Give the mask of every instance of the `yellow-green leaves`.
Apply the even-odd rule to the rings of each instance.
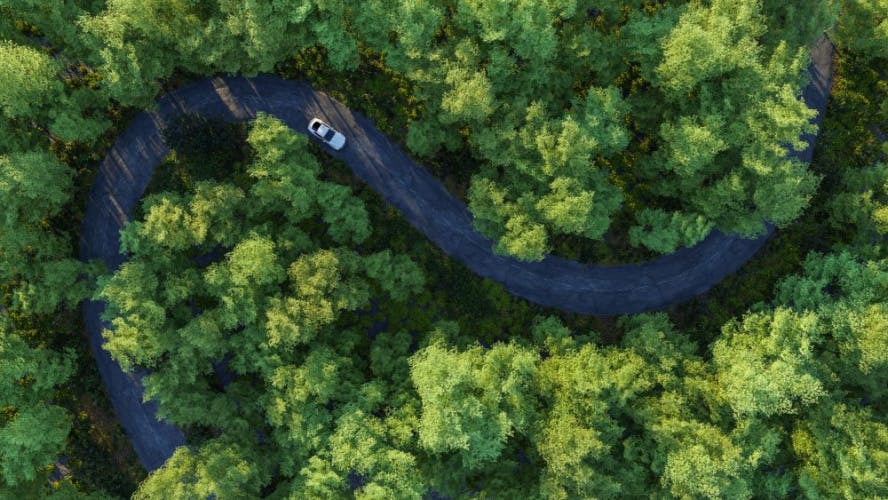
[[[503,174],[494,174],[493,169],[486,169],[472,179],[469,194],[469,202],[478,230],[495,240],[495,251],[528,260],[539,260],[550,251],[549,240],[560,234],[580,235],[592,239],[600,239],[609,226],[611,216],[619,207],[623,196],[609,181],[605,172],[595,164],[595,159],[621,151],[629,144],[628,132],[623,122],[629,108],[615,87],[601,88],[591,87],[583,99],[575,101],[573,112],[560,119],[554,118],[541,102],[535,102],[526,108],[526,123],[515,133],[504,133],[496,142],[483,147],[505,149],[507,153],[493,160]]]
[[[46,112],[46,106],[62,93],[63,85],[57,74],[60,69],[56,62],[48,55],[34,48],[15,44],[4,40],[0,42],[0,112],[8,118],[35,118]]]
[[[535,414],[535,403],[532,397],[537,358],[536,354],[515,345],[495,345],[488,352],[478,346],[462,352],[452,350],[443,345],[432,344],[411,357],[411,377],[423,404],[421,420],[419,424],[419,438],[423,447],[434,453],[457,452],[461,458],[463,466],[470,470],[481,467],[497,459],[510,435],[526,431]]]
[[[441,105],[442,109],[447,114],[441,117],[442,123],[452,123],[458,121],[466,121],[472,123],[481,122],[493,113],[494,109],[493,105],[494,99],[490,83],[483,72],[471,71],[460,68],[456,68],[447,73],[446,80],[451,89],[444,94]]]
[[[797,413],[802,408],[817,402],[827,394],[819,379],[825,375],[818,366],[815,356],[823,337],[822,328],[816,315],[810,314],[799,315],[787,310],[779,309],[767,315],[750,314],[739,324],[726,326],[723,330],[723,336],[713,347],[713,360],[717,373],[717,380],[722,389],[721,397],[725,398],[738,417],[767,417],[778,414]]]
[[[92,141],[109,125],[105,119],[84,116],[85,109],[95,101],[101,102],[101,98],[88,95],[84,93],[67,90],[60,76],[62,65],[47,53],[28,46],[20,45],[0,39],[0,115],[8,119],[20,119],[22,124],[33,125],[64,141]]]
[[[179,447],[163,467],[153,472],[140,486],[132,498],[148,500],[161,497],[182,498],[219,498],[246,499],[258,496],[262,485],[269,480],[269,471],[261,456],[254,450],[250,450],[242,445],[223,438],[211,440],[199,447]]]
[[[701,82],[753,64],[761,50],[755,39],[766,31],[765,20],[761,14],[759,2],[748,0],[734,1],[716,0],[710,4],[691,3],[671,33],[663,40],[664,58],[657,71],[663,85],[674,93],[674,97],[685,95]]]

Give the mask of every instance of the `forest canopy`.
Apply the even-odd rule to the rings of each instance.
[[[552,250],[552,240],[562,237],[602,240],[610,229],[629,238],[630,243],[662,254],[700,241],[713,229],[750,236],[763,233],[768,222],[783,227],[796,219],[809,202],[819,179],[786,152],[804,147],[799,138],[813,114],[800,99],[809,47],[834,18],[831,2],[771,1],[654,2],[643,0],[603,3],[434,1],[428,4],[371,0],[354,9],[348,2],[186,3],[154,0],[147,2],[114,1],[96,15],[87,15],[76,1],[48,17],[29,3],[15,14],[50,35],[70,36],[63,15],[80,30],[76,43],[65,47],[75,61],[88,61],[101,76],[102,96],[126,104],[148,106],[161,81],[180,67],[199,75],[217,72],[249,74],[270,71],[292,54],[320,47],[333,69],[355,69],[363,53],[384,54],[385,65],[412,84],[413,112],[405,131],[406,146],[422,159],[467,149],[475,160],[475,172],[460,173],[478,230],[495,240],[497,251],[536,261]],[[8,88],[42,94],[33,102],[58,102],[47,87],[55,62],[39,53],[28,60],[38,78]],[[75,125],[69,112],[52,126],[68,138],[62,125]],[[85,135],[97,132],[94,118],[75,128]],[[30,49],[5,45],[11,59]],[[78,104],[86,100],[73,93],[62,97]],[[854,16],[876,8],[861,5]],[[23,77],[11,67],[9,79]]]
[[[888,150],[884,136],[888,119],[887,0],[682,0],[564,1],[398,0],[332,1],[6,0],[0,11],[0,497],[107,498],[483,498],[768,497],[879,498],[888,496]],[[98,164],[135,114],[166,92],[209,75],[263,73],[304,79],[367,115],[468,204],[477,230],[490,237],[497,252],[535,261],[550,253],[605,256],[608,263],[673,252],[719,230],[753,237],[774,223],[777,235],[739,272],[691,303],[621,318],[591,318],[540,307],[511,296],[498,284],[479,278],[433,246],[391,207],[306,138],[269,115],[238,126],[187,114],[163,134],[170,151],[120,237],[127,262],[114,271],[78,259],[76,243]],[[161,417],[183,429],[188,442],[146,477],[116,423],[82,333],[81,302],[90,299],[107,301],[105,347],[126,370],[147,370],[145,396],[157,402]],[[825,33],[836,43],[836,80],[811,165],[786,156],[803,148],[813,114],[801,99],[810,47]]]

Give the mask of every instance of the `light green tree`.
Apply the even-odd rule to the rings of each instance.
[[[242,444],[229,442],[223,439],[214,439],[195,449],[185,446],[180,447],[160,468],[151,473],[147,479],[141,483],[134,495],[136,499],[150,499],[162,497],[189,498],[205,498],[209,497],[242,499],[253,498],[259,495],[262,484],[269,481],[271,472],[267,462],[257,450],[246,449]]]
[[[5,40],[0,42],[0,93],[0,113],[7,119],[17,120],[25,126],[34,127],[46,134],[64,141],[92,141],[108,127],[108,121],[101,118],[84,116],[84,105],[91,101],[88,93],[75,91],[69,92],[60,77],[61,65],[46,53],[28,46],[20,45]]]
[[[543,361],[540,368],[540,393],[544,402],[542,416],[536,424],[532,440],[538,453],[544,462],[540,490],[542,496],[550,498],[595,497],[613,498],[643,489],[645,472],[635,463],[621,463],[620,454],[621,439],[624,429],[620,415],[626,406],[651,387],[651,377],[643,359],[632,352],[596,348],[593,343],[574,348],[568,344],[557,354]],[[557,326],[548,321],[547,331]]]
[[[767,417],[782,413],[796,413],[802,407],[814,404],[826,394],[820,379],[826,375],[820,368],[816,357],[818,348],[823,339],[818,318],[812,314],[797,315],[782,308],[765,315],[749,314],[744,317],[742,323],[723,327],[722,336],[712,347],[714,365],[717,381],[728,404],[738,416],[756,416]]]
[[[526,431],[535,414],[535,403],[531,397],[536,369],[536,355],[515,345],[494,345],[488,352],[477,346],[464,351],[456,351],[434,342],[411,357],[411,378],[422,401],[422,415],[419,425],[419,438],[423,447],[433,453],[458,453],[464,467],[470,470],[498,459],[509,437]]]

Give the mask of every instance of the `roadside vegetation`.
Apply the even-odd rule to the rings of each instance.
[[[888,102],[888,6],[886,0],[565,2],[444,0],[432,2],[282,2],[64,1],[49,4],[12,0],[0,8],[0,497],[275,498],[472,498],[781,497],[878,498],[888,496]],[[115,273],[77,259],[79,228],[97,164],[132,116],[164,92],[208,75],[261,73],[304,79],[371,118],[470,206],[478,229],[493,238],[498,251],[533,260],[548,252],[590,263],[638,262],[698,241],[714,228],[755,235],[767,220],[778,225],[774,238],[738,272],[707,293],[664,311],[614,318],[574,315],[529,304],[448,258],[323,149],[267,115],[236,126],[187,115],[164,134],[171,151],[121,237],[130,260]],[[162,468],[146,476],[116,422],[83,335],[79,303],[89,297],[108,301],[107,349],[126,368],[149,368],[145,391],[189,439]],[[808,49],[825,30],[837,47],[835,83],[810,166],[783,159],[811,117],[799,99]]]

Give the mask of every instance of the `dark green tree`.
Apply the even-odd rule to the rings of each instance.
[[[838,24],[838,32],[842,44],[851,50],[874,62],[880,59],[884,61],[886,57],[884,48],[888,41],[888,2],[884,0],[844,0],[838,3],[842,10],[842,15]]]
[[[50,313],[62,304],[74,306],[88,294],[86,283],[79,276],[89,269],[70,257],[73,250],[69,235],[53,227],[52,219],[60,214],[71,196],[72,174],[69,168],[47,152],[31,151],[0,155],[0,204],[3,216],[0,220],[0,281],[12,290],[10,307],[35,313]]]
[[[6,495],[16,487],[30,482],[39,477],[45,480],[44,474],[63,451],[71,425],[71,418],[65,410],[50,403],[59,386],[66,382],[73,372],[73,356],[71,352],[60,354],[48,349],[31,346],[16,332],[5,313],[0,312],[0,485],[0,494]]]

